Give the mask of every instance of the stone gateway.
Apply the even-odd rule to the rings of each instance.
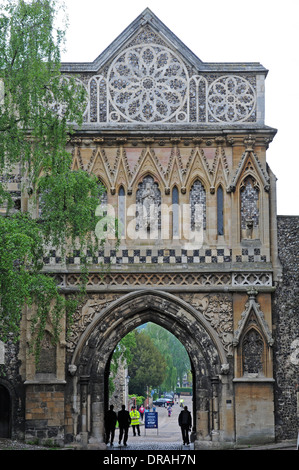
[[[4,410],[0,405],[0,433],[16,438],[50,440],[63,445],[67,442],[97,443],[104,448],[104,414],[108,407],[108,379],[111,356],[118,342],[130,331],[149,321],[164,327],[179,339],[189,355],[193,374],[192,434],[196,449],[207,444],[211,447],[272,442],[276,439],[296,439],[298,424],[298,362],[295,350],[298,338],[298,273],[295,261],[298,251],[298,218],[276,218],[276,178],[267,164],[266,152],[277,131],[265,124],[265,81],[268,71],[259,63],[205,63],[194,54],[147,8],[93,63],[62,63],[62,73],[66,76],[76,74],[79,86],[84,87],[88,96],[82,128],[76,128],[68,149],[73,154],[73,167],[95,174],[106,190],[99,207],[107,217],[116,217],[121,223],[120,246],[110,235],[104,248],[91,259],[86,297],[76,312],[67,338],[65,321],[62,322],[60,341],[54,348],[49,327],[43,342],[40,364],[36,366],[27,349],[30,335],[30,308],[24,312],[19,345],[0,344],[0,360],[6,373],[0,376],[0,398],[9,406]],[[54,246],[46,263],[47,272],[56,276],[62,292],[67,296],[76,290],[80,276],[79,261],[76,251],[67,266],[61,265]],[[27,206],[38,213],[28,195],[24,194]],[[101,269],[111,263],[109,271]]]

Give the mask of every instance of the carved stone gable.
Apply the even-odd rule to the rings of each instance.
[[[63,64],[62,71],[67,72],[83,72],[81,80],[87,91],[89,100],[84,114],[85,124],[98,124],[111,123],[117,126],[135,123],[147,125],[162,124],[206,124],[263,123],[264,115],[261,96],[263,92],[262,84],[266,70],[259,64],[240,65],[236,64],[212,64],[204,63],[197,57],[147,8],[92,64],[81,64]]]
[[[255,321],[256,325],[259,330],[263,335],[268,345],[272,346],[274,341],[273,340],[271,332],[258,303],[255,298],[258,292],[252,287],[248,292],[249,299],[245,306],[245,309],[241,315],[241,319],[238,324],[238,329],[235,331],[233,343],[235,347],[238,345],[241,337],[244,332],[246,326],[248,327],[249,323]]]

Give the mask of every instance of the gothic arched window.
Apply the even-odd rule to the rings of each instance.
[[[106,216],[107,214],[107,207],[108,201],[107,194],[107,190],[102,182],[102,181],[99,180],[98,184],[101,191],[100,196],[99,204],[101,208],[101,215]]]
[[[219,186],[217,190],[217,234],[220,235],[224,235],[224,216],[223,212],[224,206],[223,191],[222,186]]]
[[[191,220],[191,231],[198,230],[201,228],[206,229],[206,193],[203,185],[200,180],[196,180],[192,186],[190,192],[190,198]]]
[[[119,237],[124,237],[125,233],[126,214],[125,193],[124,189],[122,186],[119,188],[118,197],[118,233]]]
[[[263,372],[263,361],[264,343],[262,338],[256,329],[252,328],[245,335],[242,343],[243,359],[243,375],[250,374],[258,374]]]
[[[175,185],[172,191],[172,230],[173,238],[179,238],[180,234],[179,213],[179,193],[178,189]]]

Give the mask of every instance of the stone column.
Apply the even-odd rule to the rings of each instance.
[[[93,387],[91,401],[91,436],[89,440],[90,443],[104,443],[104,399],[103,401],[104,393],[104,386],[100,379],[101,375],[99,374],[97,382],[93,384]]]
[[[89,376],[81,376],[80,378],[81,394],[81,431],[80,435],[81,437],[81,441],[83,445],[87,445],[88,440],[87,419],[87,412],[88,414],[87,405],[88,386],[89,382]]]
[[[196,417],[196,428],[197,440],[201,441],[204,440],[209,440],[209,420],[208,399],[206,390],[199,390],[197,394],[196,401],[197,406]]]
[[[213,392],[212,401],[212,441],[218,441],[219,439],[219,411],[218,394],[218,390],[219,378],[214,376],[211,380],[212,386],[212,394]]]

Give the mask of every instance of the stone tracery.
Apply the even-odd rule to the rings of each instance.
[[[233,75],[225,73],[205,73],[199,74],[192,65],[173,49],[157,34],[147,25],[114,59],[110,65],[100,70],[88,80],[83,79],[84,85],[88,88],[89,100],[85,113],[85,123],[102,123],[106,122],[119,123],[130,122],[151,124],[160,123],[180,123],[184,122],[217,123],[255,122],[257,118],[257,88],[255,76],[245,74]]]
[[[114,107],[114,111],[110,115],[111,121],[119,120],[120,114],[128,120],[146,122],[158,122],[171,119],[174,115],[179,120],[184,120],[185,114],[183,110],[183,106],[186,99],[187,83],[187,70],[180,58],[166,48],[154,44],[130,48],[116,58],[110,69],[108,80],[109,86],[110,100]]]
[[[232,122],[237,121],[239,122],[249,118],[255,110],[255,91],[249,82],[242,77],[236,76],[223,76],[214,81],[209,88],[208,97],[208,101],[209,109],[213,117],[218,121]]]

